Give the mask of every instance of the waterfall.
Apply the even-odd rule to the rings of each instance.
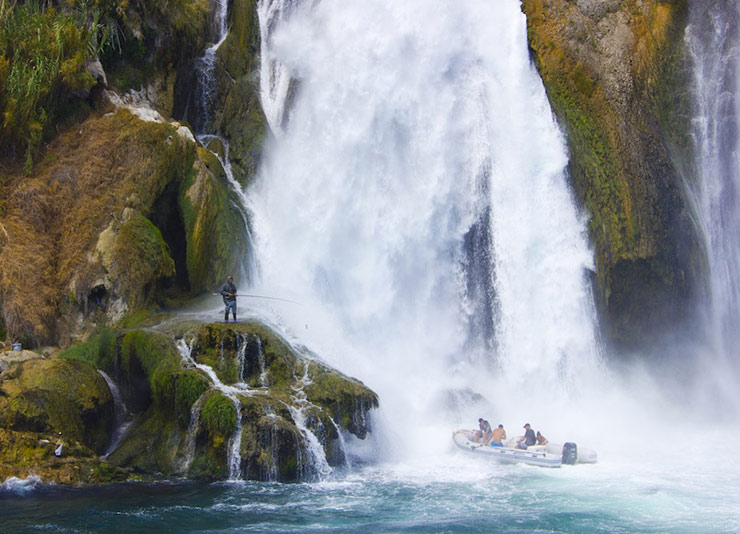
[[[216,39],[206,50],[203,56],[196,61],[196,69],[195,110],[194,125],[197,140],[217,157],[224,171],[229,186],[238,200],[237,206],[241,212],[244,222],[245,234],[248,245],[252,243],[252,231],[250,225],[250,215],[249,202],[242,187],[234,177],[229,154],[229,140],[209,130],[209,124],[211,120],[216,89],[215,70],[218,59],[217,52],[228,36],[228,0],[212,0],[213,31]],[[241,278],[246,286],[254,278],[257,268],[254,257],[249,253],[246,258],[242,258],[242,269]],[[211,149],[211,141],[216,141],[215,145],[220,145],[221,151]],[[252,249],[251,244],[248,249]]]
[[[195,455],[196,441],[197,435],[200,430],[200,415],[202,408],[207,396],[207,392],[201,395],[193,404],[191,408],[190,420],[185,441],[186,445],[185,450],[179,470],[183,475],[187,475]]]
[[[115,428],[108,446],[102,458],[107,458],[118,446],[125,436],[133,421],[132,414],[126,405],[120,390],[113,380],[102,370],[97,371],[103,377],[107,384],[112,395],[114,403],[114,413],[115,417],[114,422]]]
[[[202,131],[211,118],[213,100],[215,91],[214,82],[214,72],[216,67],[217,57],[216,52],[227,37],[228,7],[228,0],[212,0],[212,31],[215,35],[215,40],[206,50],[204,54],[196,63],[197,75],[195,127],[197,131]]]
[[[254,216],[255,243],[262,274],[257,284],[263,291],[294,294],[304,307],[281,311],[277,323],[340,370],[358,377],[379,393],[389,431],[412,450],[434,440],[412,440],[411,427],[444,436],[450,430],[448,417],[478,418],[469,405],[464,413],[446,414],[437,408],[448,392],[471,389],[502,417],[554,416],[602,372],[588,274],[594,264],[585,234],[585,218],[577,211],[567,184],[565,147],[540,80],[528,57],[525,19],[517,0],[451,2],[418,0],[361,2],[264,0],[258,4],[262,29],[261,98],[274,135],[258,179],[248,192]]]
[[[236,412],[236,425],[227,445],[227,465],[229,469],[229,481],[242,480],[241,473],[241,457],[242,425],[241,402],[238,395],[250,394],[246,384],[237,384],[237,386],[231,386],[224,384],[209,365],[197,363],[192,356],[192,346],[194,337],[189,344],[181,337],[177,342],[177,347],[184,364],[188,367],[194,367],[200,369],[210,378],[212,386],[232,401]],[[196,407],[200,402],[196,402],[193,406],[191,414],[191,421],[188,436],[187,456],[191,457],[183,470],[187,471],[194,453],[194,442],[199,426],[198,422],[201,406]]]
[[[718,0],[714,2],[693,2],[691,6],[687,42],[693,61],[695,106],[692,130],[695,145],[697,177],[690,186],[699,225],[706,246],[709,269],[709,294],[704,308],[709,349],[714,363],[707,366],[715,372],[721,388],[731,398],[737,399],[736,387],[739,368],[736,356],[740,336],[740,206],[740,6],[733,0]]]
[[[316,435],[308,425],[307,409],[320,409],[308,401],[304,388],[312,383],[308,375],[309,363],[305,362],[304,373],[297,385],[293,387],[293,393],[291,397],[291,404],[285,404],[291,414],[294,424],[303,437],[310,462],[308,466],[310,469],[310,476],[320,479],[324,479],[332,473],[333,469],[329,466],[323,446]],[[299,445],[298,450],[303,449]],[[307,473],[303,473],[304,478]]]

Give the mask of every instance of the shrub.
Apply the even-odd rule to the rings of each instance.
[[[98,11],[90,9],[86,1],[78,2],[74,8],[60,10],[36,0],[20,3],[9,0],[0,0],[0,117],[0,145],[13,152],[25,148],[25,171],[29,174],[33,161],[34,154],[43,138],[55,121],[58,112],[75,91],[88,91],[96,81],[84,70],[88,62],[97,56],[109,39],[110,32],[100,23]]]
[[[238,414],[233,401],[224,395],[219,393],[215,393],[206,400],[201,412],[201,421],[204,426],[212,437],[227,437],[233,432],[236,427]]]

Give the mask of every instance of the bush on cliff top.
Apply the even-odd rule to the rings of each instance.
[[[58,9],[36,1],[21,3],[4,0],[0,3],[0,112],[2,116],[0,123],[0,145],[13,152],[25,148],[26,172],[30,172],[34,154],[45,133],[49,132],[61,110],[74,91],[89,90],[97,82],[85,69],[86,64],[96,56],[108,42],[109,33],[99,21],[99,11],[88,8],[88,2],[79,2],[75,9]]]

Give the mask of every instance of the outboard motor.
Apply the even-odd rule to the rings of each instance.
[[[577,445],[572,442],[568,442],[563,445],[562,456],[562,463],[568,465],[574,465],[577,461]]]

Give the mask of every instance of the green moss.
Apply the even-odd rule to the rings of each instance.
[[[0,397],[0,426],[21,431],[62,433],[66,437],[79,441],[97,451],[103,450],[107,443],[113,417],[113,400],[105,380],[90,365],[77,361],[70,361],[61,359],[47,360],[38,359],[25,362],[18,367],[16,377],[8,377],[3,383],[4,397]]]
[[[126,334],[121,343],[121,367],[130,379],[136,377],[138,369],[142,370],[146,378],[153,401],[163,407],[174,407],[175,391],[175,385],[173,375],[180,370],[180,359],[175,347],[173,341],[162,335],[150,332],[136,330]]]
[[[123,482],[129,479],[128,472],[113,464],[106,462],[101,462],[93,467],[93,473],[92,477],[95,482],[99,484],[103,484],[117,482]]]
[[[344,376],[312,361],[309,368],[309,376],[312,382],[305,389],[307,397],[314,404],[324,407],[339,426],[364,439],[369,428],[364,420],[369,409],[378,407],[378,397],[362,383]]]
[[[214,289],[222,285],[227,276],[241,272],[241,262],[248,252],[245,236],[245,218],[239,207],[239,200],[227,182],[222,166],[214,154],[207,150],[199,147],[197,153],[199,158],[182,183],[180,188],[179,203],[184,223],[186,238],[186,261],[191,290],[195,292]]]
[[[202,424],[214,441],[219,439],[223,440],[231,435],[236,427],[238,414],[233,401],[224,395],[219,393],[215,393],[210,395],[204,404],[201,413],[201,420]]]
[[[142,415],[137,424],[131,428],[125,439],[120,445],[109,457],[109,461],[115,465],[130,468],[139,473],[151,475],[157,473],[168,475],[178,472],[178,455],[184,442],[186,432],[171,415],[152,408]]]
[[[117,351],[118,335],[116,331],[105,326],[101,331],[86,342],[76,344],[69,347],[60,353],[59,357],[63,359],[83,362],[110,373],[114,367]]]
[[[190,421],[191,409],[193,405],[203,393],[209,389],[210,385],[209,380],[199,372],[192,370],[183,370],[175,374],[175,412],[179,422],[182,427],[187,427]]]
[[[159,229],[148,219],[140,215],[134,215],[122,225],[117,235],[115,244],[111,253],[111,276],[121,282],[121,293],[127,300],[132,308],[136,308],[145,304],[149,293],[153,292],[158,282],[172,278],[175,273],[174,261],[170,255],[169,248],[165,242]]]

